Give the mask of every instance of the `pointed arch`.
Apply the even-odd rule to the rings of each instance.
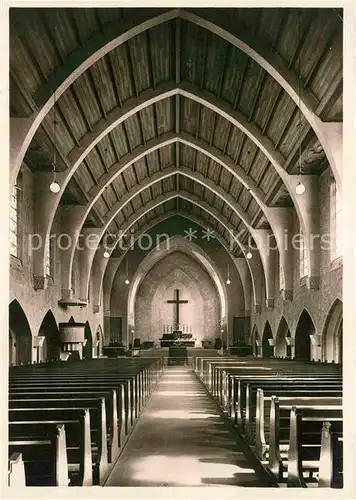
[[[276,357],[291,358],[291,346],[286,344],[286,337],[291,337],[290,332],[287,321],[284,316],[282,316],[279,323],[276,336],[276,342],[275,353]]]
[[[18,301],[14,299],[9,306],[9,364],[18,365],[32,362],[32,334],[28,319],[22,307]]]
[[[95,353],[95,357],[99,358],[102,355],[103,347],[105,343],[104,334],[101,325],[98,325],[96,332],[96,338]]]
[[[256,342],[259,338],[259,334],[258,330],[257,325],[254,325],[252,329],[251,335],[250,338],[250,344],[252,348],[252,352],[253,356],[257,356],[258,354]]]
[[[93,355],[93,341],[91,328],[89,323],[88,320],[85,324],[84,334],[86,342],[86,343],[83,349],[83,359],[92,359]]]
[[[59,339],[59,332],[57,323],[51,309],[49,309],[43,319],[38,332],[38,336],[44,336],[45,338],[43,346],[39,348],[38,361],[47,362],[52,362],[58,360],[60,344]]]
[[[265,324],[262,340],[262,356],[265,358],[273,357],[274,353],[274,351],[273,346],[270,345],[269,340],[269,339],[273,339],[273,336],[271,327],[269,321],[267,320]]]
[[[295,354],[294,358],[300,360],[311,360],[311,346],[310,335],[315,334],[315,326],[313,321],[310,315],[306,309],[303,309],[298,322],[296,330],[295,339]]]
[[[326,319],[323,334],[323,343],[322,341],[323,348],[322,359],[329,362],[333,361],[337,363],[342,363],[343,327],[343,305],[341,299],[336,299],[330,309]]]

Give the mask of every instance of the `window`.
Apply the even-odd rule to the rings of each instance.
[[[20,195],[21,187],[19,183],[20,178],[18,178],[16,184],[13,189],[10,204],[10,226],[9,224],[10,235],[9,233],[10,254],[16,257],[20,258]]]
[[[330,256],[332,261],[342,256],[343,252],[342,243],[342,202],[339,191],[337,188],[335,180],[332,180],[330,187],[330,231],[331,243]]]
[[[308,254],[303,233],[300,230],[300,278],[303,278],[309,274],[308,271]]]

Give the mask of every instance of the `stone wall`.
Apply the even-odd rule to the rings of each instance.
[[[260,314],[251,313],[251,332],[256,324],[260,339],[262,336],[267,319],[271,326],[273,335],[275,338],[282,316],[286,319],[291,336],[294,337],[300,315],[305,308],[313,320],[316,334],[323,334],[328,314],[337,298],[342,300],[342,259],[331,262],[330,249],[325,249],[321,251],[320,266],[320,282],[318,290],[308,290],[305,281],[300,279],[299,260],[299,250],[294,250],[294,260],[293,278],[294,288],[292,301],[283,300],[280,296],[276,296],[274,308],[270,311],[263,307]],[[330,232],[330,200],[329,196],[331,177],[328,169],[319,177],[320,221],[320,233],[325,234]],[[321,359],[321,348],[313,348],[311,356],[316,359]],[[294,232],[299,233],[299,222],[295,213],[294,222]],[[276,290],[278,290],[278,277],[276,273]]]
[[[228,317],[223,321],[226,327],[228,338],[226,338],[226,343],[231,343],[232,339],[233,317],[238,316],[240,317],[245,315],[245,299],[244,292],[238,272],[226,251],[218,241],[214,239],[208,240],[200,238],[198,243],[201,248],[214,264],[217,273],[221,278],[227,294],[227,303]],[[128,295],[133,278],[136,274],[139,265],[148,256],[148,251],[142,251],[135,247],[133,250],[128,251],[124,260],[119,267],[116,273],[111,290],[104,290],[104,293],[110,294],[110,317],[122,317],[123,322],[124,342],[126,342],[126,336],[132,328],[127,322],[127,305]],[[165,222],[158,224],[155,229],[155,233],[151,232],[153,241],[155,241],[155,234],[167,234],[171,236],[178,234],[184,235],[184,231],[191,227],[193,230],[199,227],[197,225],[183,217],[177,216]],[[128,266],[130,281],[130,286],[124,284],[126,273],[126,258],[128,259]],[[231,285],[225,285],[228,267],[229,265]],[[135,328],[140,328],[140,322],[136,317],[135,324]],[[174,288],[170,288],[167,292],[172,294]],[[106,338],[108,338],[108,331],[106,327]],[[198,232],[201,233],[201,227]],[[157,281],[157,288],[159,284]]]
[[[174,289],[180,289],[180,298],[189,302],[180,306],[180,323],[187,326],[197,340],[196,345],[201,346],[202,339],[214,340],[219,334],[220,305],[216,288],[210,277],[200,265],[191,258],[179,252],[174,252],[155,265],[145,277],[138,290],[135,311],[135,335],[143,339],[157,341],[161,337],[166,325],[173,325],[175,320],[174,313],[175,305],[167,303],[167,299],[174,299]]]
[[[92,299],[87,307],[74,307],[66,309],[58,305],[61,295],[61,273],[60,250],[54,247],[54,269],[53,276],[49,279],[47,290],[34,290],[33,261],[28,243],[30,234],[33,233],[33,177],[31,172],[25,165],[22,169],[22,189],[20,194],[21,200],[21,226],[24,230],[22,236],[22,247],[20,259],[10,256],[10,284],[9,303],[15,299],[19,302],[27,318],[33,337],[38,334],[41,324],[47,312],[51,310],[57,323],[67,322],[72,315],[76,322],[89,322],[93,339],[99,326],[103,327],[103,316],[101,307],[99,313],[94,313]],[[80,277],[79,260],[75,259],[74,268],[75,282],[79,293],[79,283]],[[60,232],[59,223],[55,221],[52,232]]]

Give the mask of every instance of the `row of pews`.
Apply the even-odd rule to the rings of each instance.
[[[8,486],[81,486],[102,485],[134,425],[163,371],[163,358],[146,358],[99,359],[69,363],[37,364],[9,368],[9,463]]]
[[[305,362],[284,359],[242,358],[222,357],[195,357],[194,366],[197,375],[228,417],[278,486],[297,487],[320,487],[343,488],[343,423],[342,400],[342,366],[336,364]]]

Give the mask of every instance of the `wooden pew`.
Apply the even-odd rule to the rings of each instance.
[[[112,390],[116,390],[120,397],[118,400],[118,416],[124,415],[124,421],[120,421],[121,426],[124,422],[125,433],[127,435],[134,421],[131,402],[133,391],[129,380],[122,379],[120,382],[112,381],[93,381],[89,380],[81,381],[70,380],[60,382],[49,378],[48,383],[40,382],[33,382],[32,384],[24,383],[10,384],[9,393],[12,398],[15,395],[23,395],[27,393],[49,392],[53,392],[66,390],[77,391],[87,394],[94,392],[98,392]]]
[[[257,399],[255,424],[253,433],[255,437],[254,442],[254,449],[260,460],[264,459],[270,440],[271,414],[272,396],[265,394],[265,390],[257,389]],[[286,391],[281,387],[278,394],[279,405],[283,405],[283,408],[290,408],[295,405],[301,408],[310,408],[310,409],[322,407],[342,407],[342,396],[332,396],[326,391],[323,392],[319,390],[315,391],[311,386],[308,391],[309,396],[301,396],[297,394]],[[288,429],[289,422],[287,419],[284,423]],[[279,433],[281,432],[279,423]],[[266,440],[266,432],[268,435]]]
[[[273,383],[263,382],[263,384],[257,383],[249,383],[246,387],[246,402],[244,424],[242,430],[245,434],[248,441],[253,444],[254,437],[257,433],[258,420],[265,429],[269,423],[270,407],[271,396],[278,394],[279,400],[288,403],[295,400],[297,404],[303,404],[304,400],[306,403],[312,399],[320,398],[323,400],[327,399],[329,402],[336,401],[336,404],[342,404],[342,387],[333,385],[329,386],[324,382],[317,383],[305,381],[299,381],[291,383],[284,380],[279,383]]]
[[[25,438],[20,434],[24,430],[24,426],[14,428],[10,424],[9,435],[9,486],[68,486],[69,482],[66,443],[66,434],[64,424],[46,423],[36,431],[35,435],[25,436]]]
[[[44,433],[52,429],[53,425],[65,425],[66,438],[68,469],[71,485],[90,486],[93,484],[93,476],[92,457],[90,427],[90,417],[89,410],[79,410],[68,419],[64,418],[48,418],[48,413],[42,414],[42,418],[35,420],[18,421],[14,420],[9,422],[9,434],[10,444],[16,441],[25,442],[32,439],[33,440]],[[15,451],[21,451],[26,462],[25,450],[12,450]],[[33,454],[33,447],[31,447],[31,451]]]
[[[26,486],[26,482],[25,473],[24,463],[22,459],[22,454],[18,452],[14,452],[9,456],[8,463],[8,488],[13,486],[17,487],[21,487]]]
[[[70,478],[70,484],[83,484],[100,483],[105,466],[116,454],[134,420],[138,415],[162,372],[163,366],[162,360],[158,358],[148,358],[138,363],[131,360],[123,366],[117,364],[117,359],[112,363],[75,363],[69,364],[59,363],[47,365],[31,365],[10,369],[9,391],[10,407],[10,431],[15,440],[24,434],[29,442],[39,431],[39,425],[47,427],[48,417],[55,423],[64,422],[69,428],[67,443]],[[73,439],[73,424],[74,412],[82,410],[84,406],[88,412],[89,431],[85,431],[90,441],[83,440],[92,460],[91,467],[85,462],[82,468],[78,451],[81,447]],[[89,469],[93,469],[92,478],[88,479]],[[81,471],[83,467],[83,479],[79,478]],[[122,397],[116,398],[118,389]],[[110,417],[106,420],[106,408]],[[100,412],[97,404],[100,397]],[[88,459],[88,452],[83,456]]]
[[[88,409],[90,414],[90,433],[93,475],[93,484],[101,484],[101,483],[108,471],[107,427],[106,422],[106,411],[104,397],[97,400],[86,400],[86,406],[76,404],[75,406],[69,403],[66,406],[62,401],[57,404],[54,402],[39,405],[34,405],[29,401],[20,408],[9,408],[9,422],[14,422],[41,421],[42,419],[51,420],[64,419],[69,420],[74,419],[78,416],[78,411],[82,412]],[[68,438],[67,443],[70,448],[73,443]]]
[[[87,396],[82,392],[76,392],[61,390],[53,392],[45,392],[18,394],[9,395],[9,409],[22,408],[39,408],[45,405],[49,407],[54,406],[57,408],[63,406],[67,408],[74,407],[83,409],[90,406],[95,402],[99,403],[102,397],[105,401],[106,432],[107,436],[107,449],[108,463],[111,463],[118,453],[119,447],[123,445],[125,436],[124,421],[124,416],[120,416],[121,423],[118,422],[118,413],[117,394],[116,390],[112,390],[97,392],[90,392]]]
[[[275,384],[276,390],[282,385],[285,387],[296,388],[300,387],[301,390],[306,390],[311,386],[317,388],[321,386],[321,379],[318,375],[303,373],[305,374],[299,374],[272,374],[268,376],[254,375],[232,375],[232,382],[230,387],[229,404],[228,410],[235,422],[244,432],[248,432],[245,427],[246,408],[249,403],[247,400],[247,389],[249,385],[262,388]],[[341,384],[341,380],[337,377],[322,378],[322,387],[331,390],[340,390]]]
[[[308,463],[317,461],[317,466],[311,466],[311,471],[315,470],[319,471],[321,466],[321,474],[322,480],[319,487],[342,487],[342,440],[336,439],[338,437],[342,437],[342,409],[328,408],[314,408],[316,409],[292,407],[290,414],[290,430],[288,460],[288,470],[287,487],[307,487],[307,482],[304,477],[303,473]],[[334,432],[330,436],[330,427],[334,425]],[[313,439],[309,439],[312,435]]]
[[[335,428],[335,437],[339,438],[342,434],[342,408],[337,405],[320,404],[308,407],[285,405],[280,405],[279,398],[274,395],[271,399],[269,447],[268,467],[280,483],[285,480],[283,472],[288,471],[289,477],[289,486],[300,486],[305,487],[306,482],[303,476],[303,467],[305,471],[303,445],[308,445],[314,456],[309,455],[309,459],[319,460],[319,455],[323,460],[320,465],[322,474],[322,481],[320,486],[328,482],[335,487],[340,480],[340,471],[342,467],[335,451],[325,448],[327,440],[322,440],[322,425],[324,421],[331,421]],[[325,464],[334,462],[338,472],[331,475],[335,478],[331,480],[330,471]],[[299,421],[304,413],[304,425],[303,432]],[[309,473],[313,473],[320,467],[309,467]],[[324,447],[323,452],[320,451],[322,442]],[[333,447],[339,442],[334,440]]]

